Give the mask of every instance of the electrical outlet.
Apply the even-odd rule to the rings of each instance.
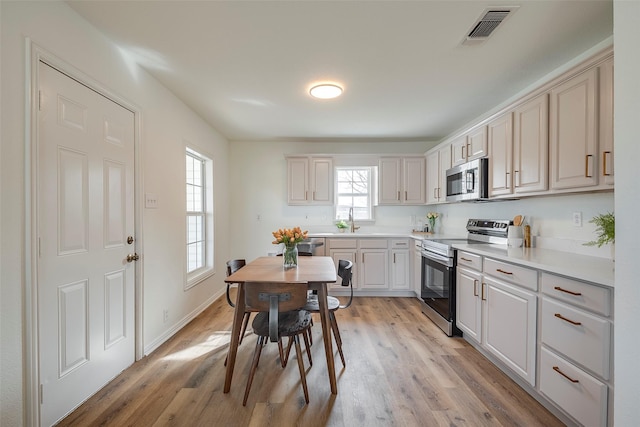
[[[572,217],[572,222],[575,227],[582,227],[582,212],[573,212]]]
[[[164,309],[163,312],[163,322],[165,322],[166,323],[169,319],[169,311],[168,309]]]

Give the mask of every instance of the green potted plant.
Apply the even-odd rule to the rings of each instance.
[[[596,226],[597,239],[586,243],[587,246],[595,246],[600,247],[606,244],[611,244],[612,258],[614,260],[615,252],[615,217],[614,213],[608,213],[604,214],[600,214],[592,218],[589,222],[595,224]]]
[[[345,232],[345,230],[349,227],[348,223],[344,220],[340,220],[336,222],[336,226],[339,230],[341,232]]]

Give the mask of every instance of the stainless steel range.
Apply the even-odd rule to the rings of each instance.
[[[445,239],[426,239],[422,241],[422,281],[421,288],[422,312],[444,331],[448,336],[461,335],[461,331],[455,325],[456,288],[455,283],[456,251],[452,245],[457,243],[478,244],[498,244],[507,246],[507,231],[511,220],[495,220],[469,219],[466,228],[468,233],[467,238]]]

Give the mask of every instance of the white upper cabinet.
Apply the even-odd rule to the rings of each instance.
[[[480,127],[473,129],[466,134],[456,139],[451,142],[452,161],[452,165],[456,166],[487,155],[487,130],[486,126],[480,126]]]
[[[513,178],[514,193],[523,193],[544,191],[548,189],[548,176],[547,172],[548,156],[548,94],[545,93],[515,107],[514,111]]]
[[[487,126],[487,143],[489,160],[489,197],[513,194],[513,113],[510,112],[491,121]]]
[[[597,87],[597,69],[593,68],[553,88],[550,92],[550,104],[549,141],[550,149],[549,164],[551,185],[551,189],[560,189],[597,186],[598,182],[597,119],[596,93]]]
[[[446,181],[446,173],[447,169],[451,168],[451,145],[448,144],[443,147],[426,155],[426,170],[427,192],[426,196],[427,204],[441,203],[446,201],[446,193],[445,189]]]
[[[333,160],[329,157],[287,157],[287,171],[288,205],[304,205],[308,204],[325,205],[329,205],[333,204]]]
[[[384,205],[396,205],[400,204],[415,205],[426,204],[425,194],[426,182],[425,171],[426,169],[424,157],[381,157],[379,163],[379,204]]]
[[[613,58],[610,58],[599,67],[599,119],[600,129],[599,133],[600,171],[600,185],[605,186],[610,188],[614,183],[614,160],[613,162],[614,150],[613,121],[613,93],[614,83],[613,79],[614,71],[614,65]]]

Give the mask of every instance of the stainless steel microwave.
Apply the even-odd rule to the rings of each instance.
[[[467,201],[471,201],[488,199],[489,195],[488,186],[488,158],[480,158],[452,168],[446,171],[446,202]]]

